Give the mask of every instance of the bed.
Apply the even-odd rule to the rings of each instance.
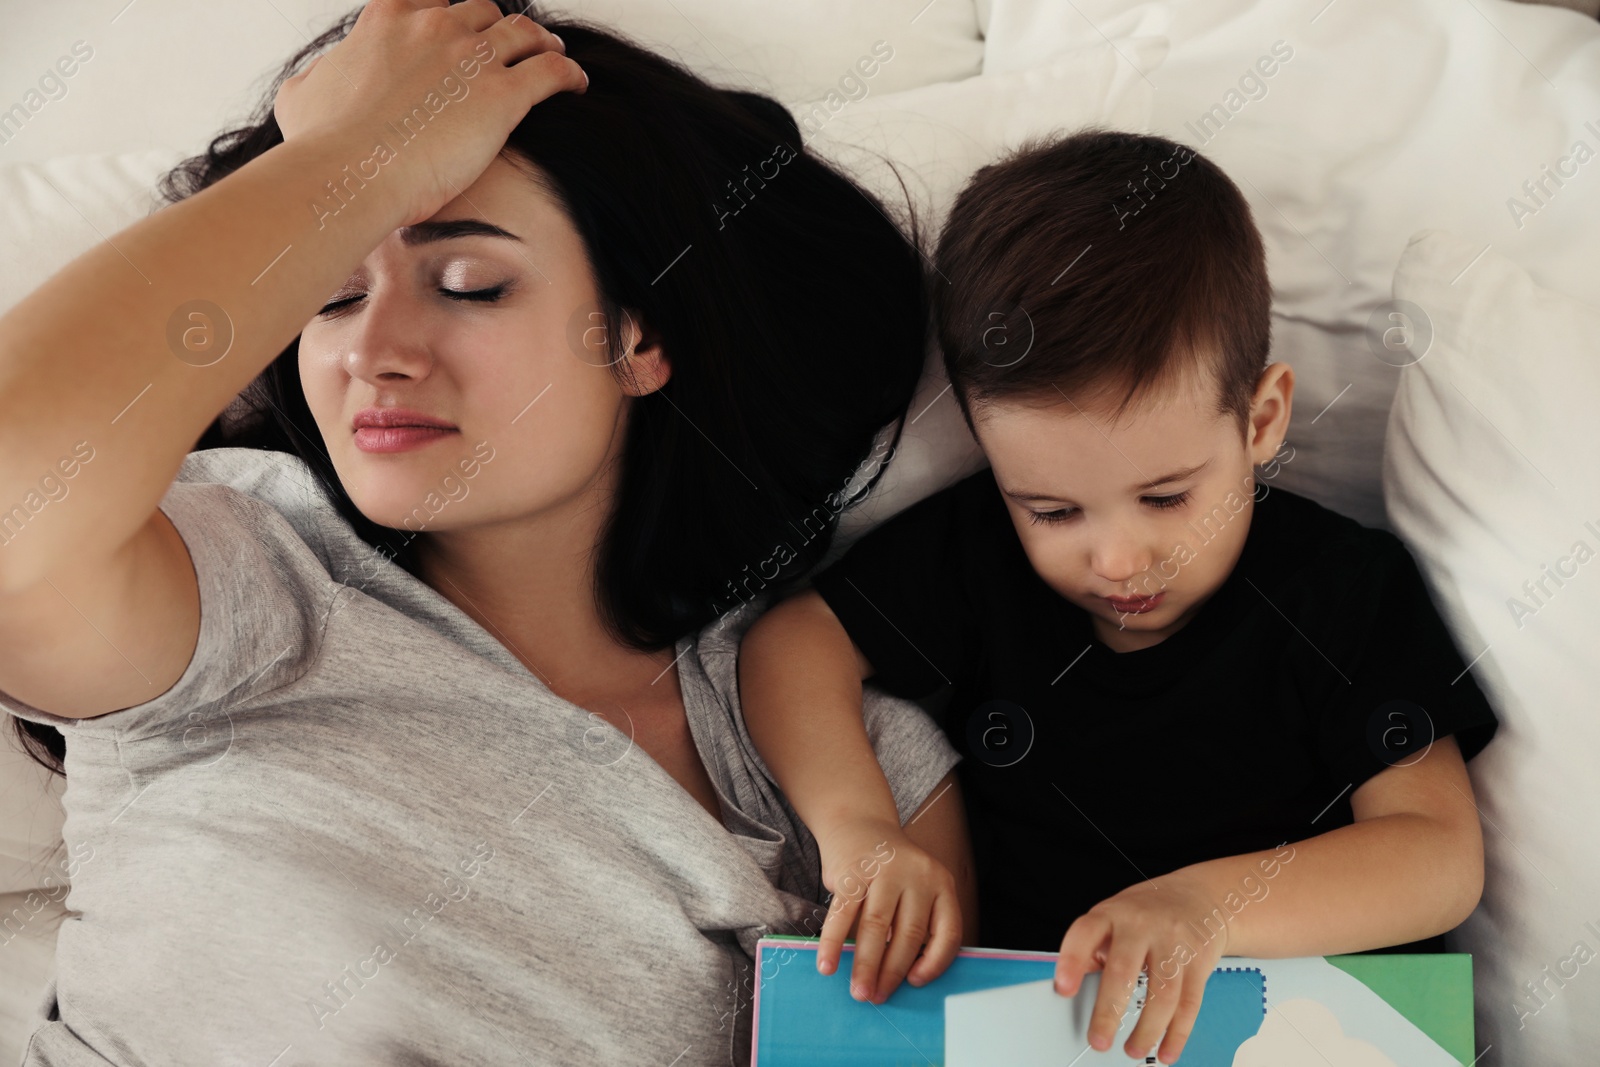
[[[790,107],[810,144],[893,202],[902,176],[931,232],[971,171],[1023,137],[1095,123],[1164,134],[1204,151],[1241,185],[1265,238],[1274,286],[1274,356],[1294,365],[1299,395],[1279,483],[1366,523],[1394,529],[1414,552],[1465,660],[1503,719],[1499,738],[1469,765],[1483,816],[1488,872],[1484,901],[1449,943],[1474,955],[1479,1064],[1575,1062],[1576,1049],[1600,1046],[1600,868],[1590,829],[1600,814],[1600,733],[1590,665],[1600,632],[1600,483],[1592,430],[1600,389],[1600,28],[1593,0],[1543,6],[1498,0],[885,0],[869,5],[846,0],[591,0],[564,8],[618,26],[724,84],[768,92]],[[0,99],[0,309],[10,306],[76,255],[150,211],[154,179],[250,109],[280,61],[347,9],[343,3],[297,0],[180,9],[98,0],[69,8],[35,7],[7,28]],[[18,1059],[63,913],[60,785],[50,781],[0,743],[0,1061]],[[931,354],[891,475],[844,517],[837,552],[876,523],[982,465]]]

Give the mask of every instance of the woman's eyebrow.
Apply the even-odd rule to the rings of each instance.
[[[402,242],[406,247],[414,247],[429,243],[461,237],[482,236],[521,241],[517,235],[485,221],[473,217],[442,221],[428,220],[399,230]]]

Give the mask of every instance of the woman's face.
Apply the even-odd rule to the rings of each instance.
[[[501,156],[474,184],[425,223],[387,236],[301,333],[298,358],[304,392],[340,481],[363,515],[387,527],[434,531],[553,512],[604,482],[623,429],[628,395],[608,364],[595,286],[581,237],[547,190]],[[371,409],[404,409],[443,421],[450,429],[434,433],[357,428],[358,415]]]

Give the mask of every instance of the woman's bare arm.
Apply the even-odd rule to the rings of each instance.
[[[204,191],[139,222],[80,256],[0,320],[0,535],[0,689],[47,711],[78,718],[145,703],[172,687],[191,660],[199,630],[198,588],[186,547],[157,506],[205,425],[294,337],[326,298],[399,221],[396,204],[379,195],[356,200],[320,231],[309,208],[324,175],[335,175],[350,154],[341,143],[281,144]],[[184,329],[233,335],[225,357],[206,367],[205,359],[171,338]],[[210,302],[193,321],[182,318],[195,301]],[[39,491],[48,475],[57,488],[54,500]]]
[[[0,593],[15,593],[66,567],[106,561],[148,522],[187,453],[210,422],[294,338],[332,292],[400,221],[406,205],[370,187],[321,227],[312,209],[344,166],[361,156],[349,137],[280,144],[206,190],[138,222],[81,255],[0,318],[0,511],[14,516],[0,550]],[[78,467],[68,494],[22,519],[15,511],[82,441],[94,458]],[[207,366],[206,333],[216,340],[231,336],[225,356]]]

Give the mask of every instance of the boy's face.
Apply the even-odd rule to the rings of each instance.
[[[1059,394],[1056,403],[1026,399],[987,402],[974,412],[978,435],[1031,566],[1052,589],[1090,614],[1096,638],[1118,653],[1155,645],[1185,625],[1229,576],[1244,546],[1253,513],[1255,487],[1254,466],[1273,459],[1287,431],[1293,389],[1293,372],[1282,362],[1269,365],[1259,378],[1247,431],[1242,434],[1232,415],[1215,416],[1215,389],[1192,386],[1141,399],[1113,426],[1100,405]]]

